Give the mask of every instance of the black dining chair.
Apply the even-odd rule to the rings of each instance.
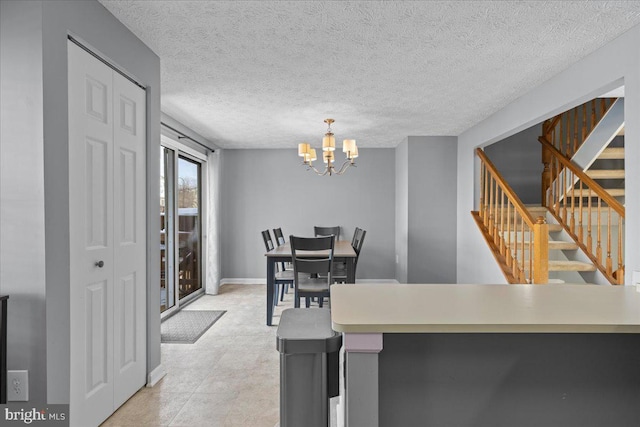
[[[357,237],[358,237],[361,230],[363,230],[358,227],[356,227],[354,231],[354,232],[351,243],[352,247],[355,247],[356,245]]]
[[[336,241],[340,240],[340,226],[329,227],[315,226],[314,227],[314,236],[318,237],[322,236],[326,236],[335,235],[335,239]]]
[[[339,259],[335,261],[334,262],[334,275],[335,277],[335,272],[339,270],[346,270],[346,261],[343,259]],[[360,235],[361,229],[358,227],[356,227],[352,238],[351,245],[354,249],[356,247],[357,243],[357,239]]]
[[[283,236],[282,228],[275,228],[273,230],[276,243],[278,247],[285,244],[285,240]],[[281,271],[293,271],[293,264],[290,262],[281,262]],[[283,301],[284,296],[285,292],[287,295],[289,290],[289,285],[287,282],[284,286],[284,292],[281,292],[280,297],[280,301]]]
[[[330,298],[330,286],[332,279],[333,258],[335,242],[335,235],[311,238],[305,237],[298,237],[291,235],[289,240],[291,247],[294,270],[294,305],[296,308],[300,307],[300,298],[305,298],[306,307],[310,307],[310,298],[318,298],[319,307],[323,306],[324,298]],[[309,252],[322,252],[314,256],[309,256]],[[306,251],[302,255],[300,251]],[[312,277],[315,275],[324,277]]]
[[[356,228],[352,242],[352,246],[356,254],[354,261],[354,278],[355,276],[358,262],[361,251],[366,233],[366,230]],[[337,265],[334,270],[333,275],[334,282],[346,282],[347,277],[346,264],[344,266],[340,265]]]
[[[275,285],[274,306],[277,305],[278,295],[280,292],[280,301],[283,301],[284,293],[286,288],[293,284],[293,270],[285,270],[284,263],[276,263],[277,270],[275,273],[275,277],[274,281]],[[274,249],[274,247],[269,230],[268,229],[261,232],[265,246],[265,248],[268,252]]]

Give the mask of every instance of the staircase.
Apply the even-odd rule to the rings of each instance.
[[[624,264],[623,259],[625,175],[624,152],[624,98],[593,100],[566,112],[543,124],[543,134],[539,139],[543,148],[543,200],[555,220],[562,225],[569,237],[576,242],[601,274],[587,275],[587,280],[599,283],[622,284],[624,280]],[[587,111],[590,107],[592,112],[589,123]]]
[[[571,157],[572,162],[580,167],[605,190],[623,204],[625,192],[624,183],[625,176],[624,161],[624,98],[618,98],[612,102],[590,132]]]
[[[539,138],[543,152],[542,206],[524,206],[481,149],[476,152],[481,160],[481,184],[479,212],[471,212],[509,283],[579,283],[622,284],[624,280],[624,98],[595,99],[546,121],[543,125],[543,135]]]
[[[527,210],[536,217],[540,216],[544,217],[549,226],[548,229],[548,260],[549,283],[580,283],[593,282],[594,273],[597,269],[593,263],[585,255],[581,253],[579,245],[570,237],[563,227],[549,211],[545,206],[527,206]]]
[[[615,198],[624,205],[625,187],[625,160],[624,137],[624,124],[614,139],[598,155],[590,166],[585,171],[589,177],[593,179],[601,185],[611,196]]]
[[[561,283],[565,282],[576,283],[586,282],[585,278],[581,277],[580,272],[590,279],[592,275],[587,273],[596,272],[596,267],[585,257],[579,256],[579,245],[568,236],[562,225],[558,223],[546,207],[526,205],[526,209],[533,218],[543,217],[547,223],[548,256],[548,283]],[[533,247],[533,239],[529,238],[528,232],[517,231],[508,236],[504,232],[499,234],[509,241],[519,243],[507,245],[524,252],[524,258],[528,259],[529,250]],[[529,264],[525,264],[525,273],[529,272]]]

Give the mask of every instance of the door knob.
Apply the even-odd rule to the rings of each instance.
[[[97,262],[96,261],[95,266],[97,266],[98,268],[102,268],[104,265],[104,261],[101,260]]]

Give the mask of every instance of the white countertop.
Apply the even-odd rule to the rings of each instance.
[[[580,284],[524,285],[407,284],[344,284],[331,286],[331,313],[333,329],[340,332],[355,333],[463,333],[467,332],[490,333],[640,333],[640,294],[634,286],[604,286]]]

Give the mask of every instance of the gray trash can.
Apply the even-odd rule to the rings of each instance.
[[[282,311],[277,334],[277,348],[280,353],[280,427],[327,427],[329,423],[329,399],[339,394],[339,352],[342,341],[341,335],[331,329],[330,310],[317,308],[293,308]]]

